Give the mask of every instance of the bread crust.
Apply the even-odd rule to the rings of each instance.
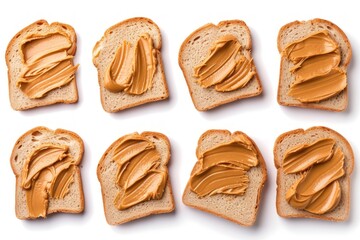
[[[257,90],[252,92],[244,93],[243,92],[242,88],[231,92],[230,93],[237,92],[237,94],[230,97],[226,97],[206,106],[200,106],[198,102],[199,101],[194,94],[194,86],[192,83],[194,80],[192,76],[193,73],[188,73],[182,58],[185,50],[194,37],[205,31],[210,28],[217,28],[219,32],[221,27],[231,24],[232,25],[238,25],[244,28],[246,32],[247,44],[244,46],[242,45],[251,58],[252,47],[251,34],[250,30],[244,21],[238,20],[226,20],[220,22],[216,25],[211,23],[206,24],[193,32],[185,39],[180,48],[178,58],[178,63],[182,71],[188,87],[189,92],[191,96],[192,101],[195,107],[199,111],[206,111],[227,103],[229,103],[237,100],[251,97],[256,96],[261,94],[263,90],[261,82],[257,70],[254,77],[249,82],[255,81],[257,85]],[[208,92],[206,93],[211,98],[211,92],[216,90],[204,89],[199,86],[199,89],[202,89],[203,92]],[[229,93],[224,91],[223,96],[229,95]],[[225,33],[221,35],[228,34]]]
[[[190,193],[197,197],[197,200],[201,200],[196,194],[191,192],[190,185],[190,178],[184,191],[182,198],[183,203],[188,206],[202,211],[210,213],[217,216],[228,220],[243,226],[249,227],[255,224],[258,211],[260,203],[261,195],[264,186],[267,179],[267,170],[265,162],[263,157],[259,149],[256,144],[251,138],[241,131],[237,131],[233,133],[227,130],[219,130],[213,129],[205,132],[201,135],[198,141],[198,146],[195,153],[199,154],[203,152],[202,145],[202,141],[209,136],[214,135],[223,135],[230,136],[236,133],[243,134],[247,139],[251,141],[257,152],[258,156],[259,164],[256,168],[260,168],[262,177],[261,181],[256,192],[256,203],[254,209],[254,213],[252,216],[250,221],[242,221],[241,219],[237,219],[230,217],[224,213],[215,211],[203,206],[197,204],[188,200],[188,194]],[[242,196],[231,196],[224,194],[217,194],[225,197],[228,199],[234,199],[244,197]],[[212,196],[208,196],[201,199],[203,199],[207,199],[212,198]],[[196,169],[196,164],[193,169],[191,175]],[[231,204],[231,201],[228,201],[228,204]]]
[[[157,70],[154,76],[160,73],[160,79],[161,79],[164,90],[163,94],[155,96],[144,96],[145,93],[135,97],[137,98],[137,101],[129,103],[123,104],[118,104],[115,108],[111,108],[107,105],[107,101],[110,101],[105,98],[105,94],[110,91],[104,88],[103,83],[103,78],[98,61],[98,57],[93,57],[93,65],[97,68],[98,72],[98,81],[100,88],[100,97],[103,108],[106,111],[112,113],[116,112],[148,103],[167,99],[169,96],[169,92],[166,80],[164,68],[162,59],[161,55],[162,41],[162,37],[161,32],[159,28],[155,22],[148,18],[142,17],[136,17],[134,18],[127,19],[114,25],[107,29],[101,39],[96,43],[94,47],[94,51],[107,39],[111,38],[113,31],[124,26],[128,24],[146,22],[152,25],[156,29],[159,39],[158,41],[154,42],[154,47],[157,51],[157,58],[158,62],[157,66]],[[125,93],[120,92],[116,94],[120,97],[128,97],[129,95]],[[153,91],[153,89],[150,89],[146,92]]]
[[[24,110],[61,103],[67,104],[76,103],[78,100],[78,93],[76,79],[76,72],[74,79],[70,82],[64,86],[60,88],[52,90],[43,97],[39,99],[29,99],[25,94],[21,94],[21,90],[17,91],[26,99],[27,103],[23,106],[19,106],[18,99],[13,99],[12,95],[13,95],[16,88],[15,84],[17,79],[13,79],[11,75],[12,68],[13,68],[11,60],[12,56],[10,55],[14,52],[13,47],[18,39],[25,36],[27,32],[40,26],[45,26],[53,29],[54,32],[56,28],[65,29],[67,33],[70,33],[70,37],[74,45],[74,55],[75,57],[77,46],[77,38],[76,33],[73,27],[67,24],[62,23],[58,22],[54,22],[50,24],[45,20],[41,19],[33,23],[19,31],[10,41],[6,49],[5,58],[8,69],[8,86],[9,96],[11,107],[15,110]],[[70,89],[73,91],[73,95],[65,98],[58,98],[52,99],[55,93],[59,93]],[[20,50],[15,54],[20,56]]]
[[[173,196],[172,192],[172,188],[170,179],[170,175],[168,175],[167,183],[165,189],[162,199],[166,198],[165,194],[167,194],[170,199],[170,204],[167,206],[163,206],[163,208],[154,208],[150,210],[146,209],[141,212],[136,212],[136,214],[130,217],[121,219],[111,220],[107,213],[110,211],[106,206],[105,200],[106,198],[106,193],[107,189],[103,185],[103,181],[106,181],[102,177],[102,169],[106,167],[106,163],[105,163],[107,155],[112,151],[115,146],[127,136],[124,135],[111,144],[105,152],[99,162],[97,168],[97,176],[100,183],[101,187],[103,202],[103,206],[106,219],[109,225],[117,225],[125,223],[141,218],[151,215],[166,213],[171,212],[175,210],[175,205]],[[165,158],[162,162],[167,165],[170,161],[171,153],[170,142],[166,135],[156,132],[146,131],[139,134],[142,136],[147,138],[151,140],[150,138],[161,139],[165,143],[168,150]],[[161,201],[159,200],[151,200],[140,203],[144,206],[151,204],[151,202],[156,201]],[[118,210],[120,212],[129,212],[134,206],[130,208],[122,211]]]
[[[60,134],[69,136],[77,141],[79,145],[79,151],[78,156],[75,160],[75,164],[77,167],[74,176],[75,179],[73,184],[78,184],[77,188],[80,192],[79,197],[79,205],[77,209],[71,209],[62,207],[50,208],[50,206],[52,203],[52,199],[49,199],[49,207],[46,215],[58,212],[69,213],[79,213],[83,212],[85,205],[80,166],[82,159],[84,151],[84,145],[82,140],[80,136],[73,132],[67,130],[61,129],[52,130],[48,128],[43,126],[39,126],[32,129],[21,135],[14,145],[10,159],[10,163],[12,170],[16,177],[16,183],[15,198],[16,202],[15,207],[16,217],[22,220],[28,219],[32,219],[28,216],[23,216],[20,212],[19,206],[23,203],[18,199],[17,194],[17,189],[21,188],[21,167],[20,169],[16,166],[18,151],[23,145],[25,142],[25,138],[37,132],[48,132],[52,135],[58,135]]]
[[[318,103],[303,103],[289,96],[287,96],[295,102],[290,102],[283,99],[281,88],[283,84],[283,71],[287,71],[287,69],[283,70],[285,63],[290,62],[285,58],[281,56],[280,69],[279,80],[278,85],[277,100],[280,105],[287,106],[292,106],[296,107],[318,109],[332,111],[336,112],[343,111],[347,108],[348,104],[348,88],[346,87],[343,91],[336,95],[328,99],[321,101]],[[278,34],[277,41],[277,47],[280,54],[285,46],[281,44],[283,37],[284,32],[295,27],[306,24],[317,25],[321,24],[328,27],[330,31],[330,29],[334,29],[344,42],[346,46],[346,58],[341,60],[340,67],[346,70],[351,60],[352,54],[352,50],[350,42],[345,33],[335,24],[327,20],[316,18],[311,20],[305,21],[294,21],[287,24],[281,27]],[[344,99],[343,106],[333,107],[327,105],[320,104],[324,102],[330,103],[338,98]]]
[[[309,218],[326,220],[333,221],[345,221],[348,217],[350,210],[350,175],[352,174],[354,167],[354,155],[351,147],[349,143],[342,135],[335,131],[329,128],[321,126],[317,126],[306,129],[297,129],[283,133],[276,140],[274,146],[274,163],[277,170],[277,181],[276,179],[277,187],[276,206],[278,215],[282,217],[289,218]],[[281,207],[281,203],[286,200],[283,200],[280,192],[284,191],[281,179],[281,174],[283,174],[282,167],[282,159],[279,158],[280,153],[279,152],[280,147],[278,146],[287,138],[296,135],[302,136],[306,134],[314,131],[319,132],[325,132],[328,136],[332,136],[336,141],[338,145],[340,141],[346,148],[348,155],[344,154],[346,158],[347,164],[345,170],[346,175],[343,178],[349,179],[345,183],[348,190],[348,196],[344,203],[345,206],[339,206],[341,207],[345,207],[345,216],[339,217],[329,216],[329,213],[323,214],[321,215],[313,214],[303,210],[296,210],[296,214],[292,214],[286,213]],[[331,213],[338,209],[338,207],[334,209]]]

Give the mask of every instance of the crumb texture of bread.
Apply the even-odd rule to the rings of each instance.
[[[178,61],[183,73],[185,79],[187,83],[192,100],[197,110],[201,111],[205,111],[230,102],[240,99],[256,96],[262,93],[262,86],[257,72],[250,81],[243,87],[233,91],[227,92],[219,92],[214,89],[214,87],[204,88],[199,85],[196,78],[194,76],[194,68],[203,62],[208,57],[210,49],[217,40],[224,36],[229,35],[235,36],[241,45],[241,52],[247,59],[251,60],[252,45],[250,31],[245,22],[238,20],[221,21],[218,25],[211,24],[207,24],[201,27],[188,36],[182,44],[179,52]]]
[[[351,147],[347,140],[343,136],[331,129],[324,127],[313,127],[306,130],[298,129],[284,133],[277,138],[274,147],[274,159],[277,170],[277,194],[276,205],[278,214],[283,217],[288,218],[311,218],[335,221],[344,221],[348,218],[350,210],[350,176],[352,173],[354,166],[354,155]],[[339,203],[335,209],[325,214],[315,214],[302,210],[296,209],[290,206],[285,197],[286,193],[293,184],[301,177],[301,173],[285,174],[282,167],[284,155],[288,149],[292,148],[300,144],[308,144],[324,138],[330,138],[335,140],[335,147],[339,147],[344,154],[344,165],[345,175],[339,179],[339,181],[341,188],[341,198]]]
[[[74,52],[74,56],[76,51],[76,34],[74,29],[69,25],[62,23],[56,22],[49,24],[44,20],[38,20],[20,31],[12,38],[7,47],[5,57],[8,71],[9,96],[11,105],[14,110],[23,110],[60,103],[67,103],[65,104],[76,103],[78,100],[78,94],[76,81],[76,77],[69,83],[61,87],[53,89],[44,96],[36,99],[30,99],[20,88],[15,85],[21,73],[24,66],[22,59],[20,46],[22,41],[28,36],[32,34],[43,35],[60,32],[58,31],[65,32],[73,42]]]
[[[107,222],[111,225],[118,225],[154,214],[168,213],[173,211],[175,208],[170,179],[169,175],[162,198],[158,200],[150,200],[142,202],[124,210],[118,210],[113,201],[121,190],[119,186],[116,183],[116,174],[118,170],[118,164],[113,159],[114,153],[114,149],[123,138],[119,138],[106,150],[99,162],[97,169],[97,174],[101,187],[103,201],[104,211]],[[167,165],[169,161],[171,153],[170,152],[170,143],[167,137],[161,133],[151,132],[142,132],[140,135],[146,138],[155,144],[157,150],[160,154],[161,158],[161,164]]]
[[[76,134],[67,130],[59,129],[54,131],[45,127],[36,127],[23,134],[17,141],[13,149],[10,161],[12,169],[16,177],[16,189],[15,204],[16,216],[20,219],[30,219],[30,217],[27,202],[26,191],[21,187],[22,181],[22,172],[24,165],[30,154],[38,147],[44,144],[51,144],[59,146],[65,145],[69,147],[68,150],[69,155],[75,160],[75,165],[74,182],[70,184],[69,191],[64,198],[55,199],[53,198],[49,198],[49,203],[47,213],[48,214],[59,212],[72,213],[81,213],[84,209],[84,198],[80,168],[81,163],[84,150],[83,140]]]
[[[346,72],[346,71],[351,59],[352,53],[352,49],[349,41],[346,35],[338,26],[333,23],[323,19],[313,19],[308,21],[294,21],[283,26],[280,30],[278,34],[277,44],[280,55],[285,48],[285,47],[292,43],[301,39],[311,34],[322,31],[327,31],[332,39],[338,44],[341,52],[341,61],[338,67]],[[348,104],[348,92],[346,88],[336,95],[324,100],[318,102],[304,103],[288,95],[291,84],[295,81],[295,76],[289,70],[295,65],[283,56],[281,58],[279,80],[277,97],[279,105],[321,109],[332,111],[342,111],[346,109]]]
[[[110,112],[116,112],[143,104],[166,99],[169,97],[169,93],[166,81],[164,69],[161,55],[162,39],[161,33],[159,28],[151,19],[140,17],[136,17],[121,22],[113,26],[106,30],[103,37],[95,44],[93,51],[93,63],[97,69],[98,73],[98,80],[100,88],[101,102],[105,111]],[[125,41],[134,46],[139,39],[143,34],[149,34],[152,39],[154,49],[156,52],[157,63],[155,73],[153,78],[152,87],[142,94],[138,95],[129,94],[123,91],[117,92],[112,92],[106,89],[104,85],[104,82],[106,71],[111,62],[118,47]]]
[[[190,189],[190,184],[188,183],[183,194],[183,201],[185,205],[207,212],[245,226],[251,226],[255,224],[260,202],[261,194],[264,185],[267,178],[267,172],[265,162],[256,144],[246,135],[243,133],[239,132],[240,133],[250,140],[257,152],[259,163],[257,167],[251,167],[247,174],[249,177],[249,185],[244,195],[239,196],[235,195],[219,194],[211,195],[213,196],[200,197]],[[218,145],[230,142],[232,138],[231,132],[224,130],[207,130],[199,139],[197,152],[201,153]]]

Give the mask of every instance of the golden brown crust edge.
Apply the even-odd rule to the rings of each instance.
[[[305,130],[303,129],[297,129],[286,132],[280,135],[276,140],[274,146],[274,163],[277,170],[277,175],[276,182],[277,186],[276,195],[276,207],[278,215],[285,218],[307,218],[327,220],[337,222],[343,221],[342,219],[338,219],[321,215],[305,214],[307,213],[301,214],[291,215],[283,213],[280,204],[280,174],[279,175],[281,164],[281,160],[276,157],[278,156],[276,146],[283,141],[284,138],[290,135],[297,134],[304,134],[310,131],[314,130],[318,130],[327,131],[339,138],[346,146],[351,156],[350,155],[349,161],[351,161],[349,172],[348,171],[349,176],[348,185],[352,184],[351,183],[350,176],[353,170],[354,166],[354,154],[352,149],[348,141],[339,133],[329,128],[321,126],[315,126]],[[346,218],[348,217],[350,209],[350,191],[349,197],[346,201]]]
[[[187,201],[186,196],[186,192],[191,191],[190,189],[190,185],[189,180],[186,186],[182,196],[182,200],[184,204],[195,209],[197,209],[214,215],[225,219],[240,225],[248,227],[253,226],[255,223],[257,218],[260,202],[261,197],[263,188],[267,179],[267,170],[265,161],[258,147],[254,141],[246,134],[240,131],[236,131],[233,133],[227,130],[223,130],[211,129],[212,130],[208,130],[201,135],[198,141],[198,146],[196,150],[196,154],[200,153],[199,152],[199,147],[202,139],[209,135],[214,134],[220,134],[231,135],[237,132],[244,135],[251,141],[259,155],[259,158],[261,171],[263,175],[262,181],[257,193],[256,204],[256,208],[254,217],[251,222],[247,223],[240,222],[230,218],[226,215],[215,212],[203,207],[195,205],[190,202]],[[193,172],[194,168],[192,171]]]
[[[78,210],[70,211],[72,210],[58,208],[47,212],[49,214],[58,212],[69,213],[80,213],[84,211],[85,205],[84,195],[80,168],[79,166],[82,161],[84,150],[84,145],[83,141],[79,135],[71,131],[60,129],[52,130],[43,126],[39,126],[29,130],[19,137],[14,146],[12,152],[10,159],[11,168],[16,177],[15,194],[15,200],[17,205],[16,189],[18,188],[18,183],[17,179],[18,179],[20,173],[17,173],[15,169],[13,160],[16,154],[16,151],[20,142],[22,142],[25,137],[34,132],[39,131],[50,131],[53,135],[60,134],[67,134],[77,140],[80,144],[79,157],[76,161],[76,167],[77,165],[76,172],[78,177],[80,196],[80,206]],[[20,217],[20,214],[18,214],[18,210],[15,205],[15,211],[17,218],[22,220],[31,219],[28,217]]]
[[[72,40],[75,45],[74,52],[74,58],[76,53],[77,47],[77,38],[76,33],[73,27],[67,24],[62,23],[58,22],[54,22],[49,25],[49,24],[46,20],[42,19],[40,19],[29,25],[25,27],[14,35],[14,36],[10,41],[7,46],[5,54],[5,59],[8,71],[7,70],[8,80],[8,91],[10,97],[10,63],[9,61],[10,57],[9,56],[10,48],[17,38],[22,35],[29,29],[31,29],[38,25],[44,25],[42,24],[49,26],[49,27],[59,25],[59,26],[63,26],[71,31],[71,36]],[[15,108],[11,97],[10,98],[9,96],[11,106],[14,110],[19,111],[31,109],[44,106],[48,106],[60,103],[69,104],[78,102],[78,97],[79,99],[78,93],[76,77],[76,72],[73,81],[66,85],[74,85],[71,87],[74,87],[75,91],[75,98],[73,99],[63,99],[58,101],[54,101],[47,104],[46,104],[39,102],[29,107],[25,107]],[[42,98],[43,99],[47,98],[46,97],[46,96]]]
[[[349,50],[347,59],[344,60],[343,65],[346,69],[351,61],[352,53],[352,48],[349,40],[346,35],[341,28],[339,28],[336,24],[324,19],[316,18],[311,20],[303,21],[299,21],[297,20],[286,24],[280,28],[277,39],[277,49],[281,55],[282,49],[280,45],[281,41],[281,35],[283,31],[296,25],[305,24],[303,23],[310,22],[314,24],[319,23],[326,24],[335,29],[339,32],[347,46]],[[290,106],[304,108],[317,109],[330,111],[335,112],[339,112],[343,111],[347,109],[348,103],[348,93],[347,86],[340,94],[344,94],[346,99],[346,103],[344,107],[340,109],[334,109],[322,106],[316,103],[300,103],[290,104],[286,102],[281,101],[280,87],[281,83],[281,74],[283,67],[283,61],[287,61],[281,58],[279,80],[278,84],[277,99],[278,103],[283,106]],[[334,96],[335,97],[338,95]]]
[[[246,46],[246,50],[251,52],[252,48],[252,43],[251,34],[250,30],[244,21],[240,20],[226,20],[218,23],[218,25],[211,23],[206,24],[192,32],[183,42],[180,48],[178,56],[178,63],[183,73],[184,79],[185,77],[186,82],[193,104],[198,111],[207,111],[222,105],[242,99],[251,97],[256,96],[261,94],[263,90],[261,82],[257,70],[255,75],[252,80],[256,80],[259,86],[259,91],[255,92],[257,93],[246,94],[239,96],[223,101],[221,101],[204,108],[198,106],[194,99],[193,93],[189,83],[190,79],[187,78],[185,73],[186,71],[181,59],[181,56],[187,44],[193,36],[197,34],[210,27],[214,27],[218,28],[224,25],[229,24],[238,24],[246,28],[248,35],[249,42],[248,40],[249,45]]]
[[[169,190],[169,194],[171,199],[171,206],[168,207],[170,208],[159,210],[160,209],[155,209],[151,211],[139,213],[139,214],[131,218],[122,220],[123,221],[117,221],[113,223],[108,220],[105,213],[106,220],[109,225],[118,225],[133,221],[134,220],[145,217],[151,215],[166,213],[169,213],[175,210],[175,204],[173,195],[172,191],[172,187],[170,177],[168,177],[168,181],[166,186]],[[168,154],[166,158],[166,162],[168,165],[171,155],[171,147],[170,142],[167,136],[163,134],[158,132],[145,131],[140,134],[140,135],[146,137],[150,137],[154,136],[160,139],[163,139],[166,144],[168,148]],[[100,160],[97,167],[97,176],[100,183],[101,185],[101,169],[105,160],[105,159],[109,153],[117,144],[120,141],[128,134],[125,134],[125,135],[121,137],[111,144],[107,149]],[[104,190],[101,186],[102,198],[105,199],[105,192],[104,194],[105,188]],[[105,205],[105,201],[103,201],[103,204],[104,214],[107,210]]]

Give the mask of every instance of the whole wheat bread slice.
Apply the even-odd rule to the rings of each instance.
[[[175,208],[170,179],[168,175],[166,186],[161,199],[157,200],[150,200],[139,203],[125,210],[119,210],[115,207],[114,200],[121,189],[116,183],[115,178],[118,168],[118,164],[113,159],[114,149],[125,136],[123,136],[117,140],[106,150],[98,164],[97,170],[97,174],[101,187],[104,211],[107,222],[112,225],[116,225],[121,224],[154,214],[168,213],[173,211]],[[148,139],[155,144],[156,148],[160,154],[162,164],[167,165],[170,159],[170,143],[167,137],[161,133],[153,132],[142,132],[140,135]]]
[[[300,39],[301,39],[310,34],[325,30],[327,30],[332,39],[338,43],[341,53],[341,61],[339,67],[346,71],[351,59],[352,53],[350,42],[344,32],[335,24],[323,19],[313,19],[308,21],[295,21],[287,24],[282,27],[279,32],[277,42],[278,50],[280,54],[286,46],[291,43]],[[307,103],[303,103],[287,94],[291,84],[295,79],[294,74],[291,74],[289,70],[294,65],[289,60],[282,56],[281,58],[279,82],[278,89],[277,100],[280,105],[301,107],[306,108],[313,108],[334,111],[342,111],[346,109],[348,104],[348,92],[346,88],[338,94],[328,99],[323,100],[319,102]]]
[[[313,127],[306,130],[298,129],[284,133],[277,138],[274,147],[274,159],[277,170],[277,196],[276,205],[278,214],[283,217],[290,218],[312,218],[335,221],[343,221],[348,218],[350,209],[350,176],[354,167],[354,155],[351,147],[347,140],[343,136],[331,129],[324,127]],[[330,138],[335,140],[335,146],[340,147],[345,156],[344,165],[345,175],[339,179],[341,190],[341,198],[339,204],[333,211],[320,215],[315,214],[302,210],[295,209],[289,205],[285,198],[286,193],[289,189],[300,177],[302,173],[284,174],[282,167],[284,155],[288,149],[300,144],[311,143],[322,138]]]
[[[249,177],[250,182],[245,194],[241,196],[221,194],[217,194],[200,198],[199,196],[190,189],[190,179],[184,191],[182,199],[184,204],[191,207],[210,213],[229,220],[241,225],[250,226],[255,223],[260,201],[261,193],[267,177],[267,172],[265,162],[260,151],[254,142],[244,133],[239,132],[251,141],[257,152],[259,163],[256,167],[252,167],[247,173]],[[197,153],[201,154],[205,151],[217,145],[231,141],[231,132],[224,130],[209,130],[201,135],[198,142]],[[195,166],[193,170],[195,172]]]
[[[22,61],[21,54],[20,44],[24,38],[30,34],[46,34],[61,31],[66,33],[72,41],[76,53],[76,39],[77,41],[75,30],[69,25],[63,23],[55,22],[50,24],[45,20],[39,20],[19,31],[13,38],[12,38],[7,47],[5,57],[8,70],[8,76],[9,96],[11,105],[14,110],[24,110],[59,103],[64,103],[68,104],[78,102],[78,94],[76,82],[76,76],[71,82],[66,85],[48,92],[44,97],[36,99],[30,99],[27,95],[23,93],[21,89],[16,86],[16,82],[19,77],[24,65]]]
[[[36,127],[23,134],[16,142],[14,146],[10,160],[11,166],[16,178],[16,182],[15,209],[17,218],[22,219],[30,219],[27,203],[25,190],[21,187],[22,179],[21,173],[25,163],[30,154],[34,151],[34,149],[43,144],[65,145],[69,147],[68,153],[75,161],[76,168],[75,169],[74,182],[69,187],[69,191],[63,199],[57,199],[49,198],[49,203],[47,213],[48,214],[59,212],[72,213],[81,213],[84,209],[84,197],[80,170],[79,166],[82,160],[84,149],[83,141],[76,133],[61,129],[51,130],[45,127]]]
[[[141,17],[136,17],[121,22],[113,26],[106,30],[103,37],[95,44],[93,51],[93,63],[98,71],[98,80],[100,87],[101,102],[105,111],[110,112],[115,112],[147,103],[166,99],[169,95],[160,51],[162,44],[162,39],[159,27],[150,19]],[[146,33],[149,34],[153,41],[153,46],[156,51],[157,63],[156,70],[153,79],[152,87],[144,93],[140,95],[134,95],[128,94],[122,91],[114,93],[108,90],[104,87],[104,81],[106,70],[111,62],[116,51],[120,44],[125,40],[134,46],[142,34]]]
[[[216,25],[210,23],[203,26],[196,30],[188,36],[182,44],[179,52],[178,61],[181,68],[194,104],[195,108],[200,111],[205,111],[219,106],[228,103],[244,98],[256,96],[262,93],[262,86],[258,74],[256,73],[249,83],[242,88],[228,92],[218,92],[213,87],[207,88],[203,88],[196,82],[196,78],[194,76],[194,67],[198,65],[204,61],[208,55],[210,49],[217,40],[223,36],[231,34],[236,37],[240,43],[242,47],[241,53],[248,59],[252,59],[251,55],[252,45],[250,31],[245,22],[238,20],[231,20],[227,21],[223,21]]]

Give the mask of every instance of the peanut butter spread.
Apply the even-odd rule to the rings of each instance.
[[[76,48],[75,44],[66,33],[61,31],[59,32],[45,34],[47,35],[33,34],[28,35],[21,43],[21,51],[22,61],[24,65],[23,69],[15,85],[20,88],[30,99],[35,99],[42,98],[44,95],[53,90],[61,87],[69,83],[75,79],[75,73],[78,67],[73,65],[73,59]]]
[[[253,77],[256,74],[253,62],[245,57],[241,52],[241,45],[235,36],[229,35],[225,35],[215,42],[215,44],[211,47],[209,55],[203,62],[194,68],[194,76],[201,87],[206,88],[213,86],[216,91],[223,92],[232,91],[244,87]]]
[[[285,153],[283,164],[284,174],[300,173],[301,177],[290,187],[286,194],[286,200],[294,208],[307,211],[316,214],[323,214],[332,211],[339,203],[341,196],[341,189],[339,179],[345,174],[344,167],[344,155],[341,149],[335,146],[335,141],[332,139],[321,139],[310,144],[301,144],[291,149]]]
[[[190,179],[190,189],[200,197],[210,196],[216,194],[243,195],[248,187],[249,179],[247,172],[250,168],[258,165],[257,151],[250,140],[245,136],[239,132],[235,132],[229,142],[220,144],[201,153],[198,153],[198,162],[197,162]]]
[[[153,79],[156,69],[157,64],[156,51],[153,47],[152,38],[147,34],[142,34],[138,40],[134,49],[129,42],[125,41],[118,47],[112,61],[106,71],[104,81],[104,87],[111,92],[118,92],[123,91],[129,94],[139,95],[142,94],[152,87]]]
[[[347,85],[347,78],[345,70],[341,69],[339,66],[341,62],[341,54],[339,46],[331,37],[327,31],[322,31],[310,35],[291,43],[283,50],[282,55],[291,61],[295,65],[289,70],[295,76],[295,80],[291,84],[288,94],[289,95],[302,102],[318,102],[329,98],[339,93],[345,89]]]
[[[62,199],[68,194],[70,185],[74,180],[74,175],[76,170],[75,161],[68,153],[68,146],[61,146],[50,144],[43,144],[35,149],[28,158],[25,163],[22,173],[21,187],[26,191],[26,199],[30,218],[46,217],[49,202],[49,198]]]
[[[166,165],[162,163],[160,154],[156,148],[155,144],[146,138],[136,133],[134,133],[124,137],[113,150],[113,155],[112,159],[117,163],[118,167],[115,179],[116,185],[121,189],[114,201],[115,206],[120,210],[124,210],[144,201],[155,199],[161,199],[167,182],[167,169]]]

